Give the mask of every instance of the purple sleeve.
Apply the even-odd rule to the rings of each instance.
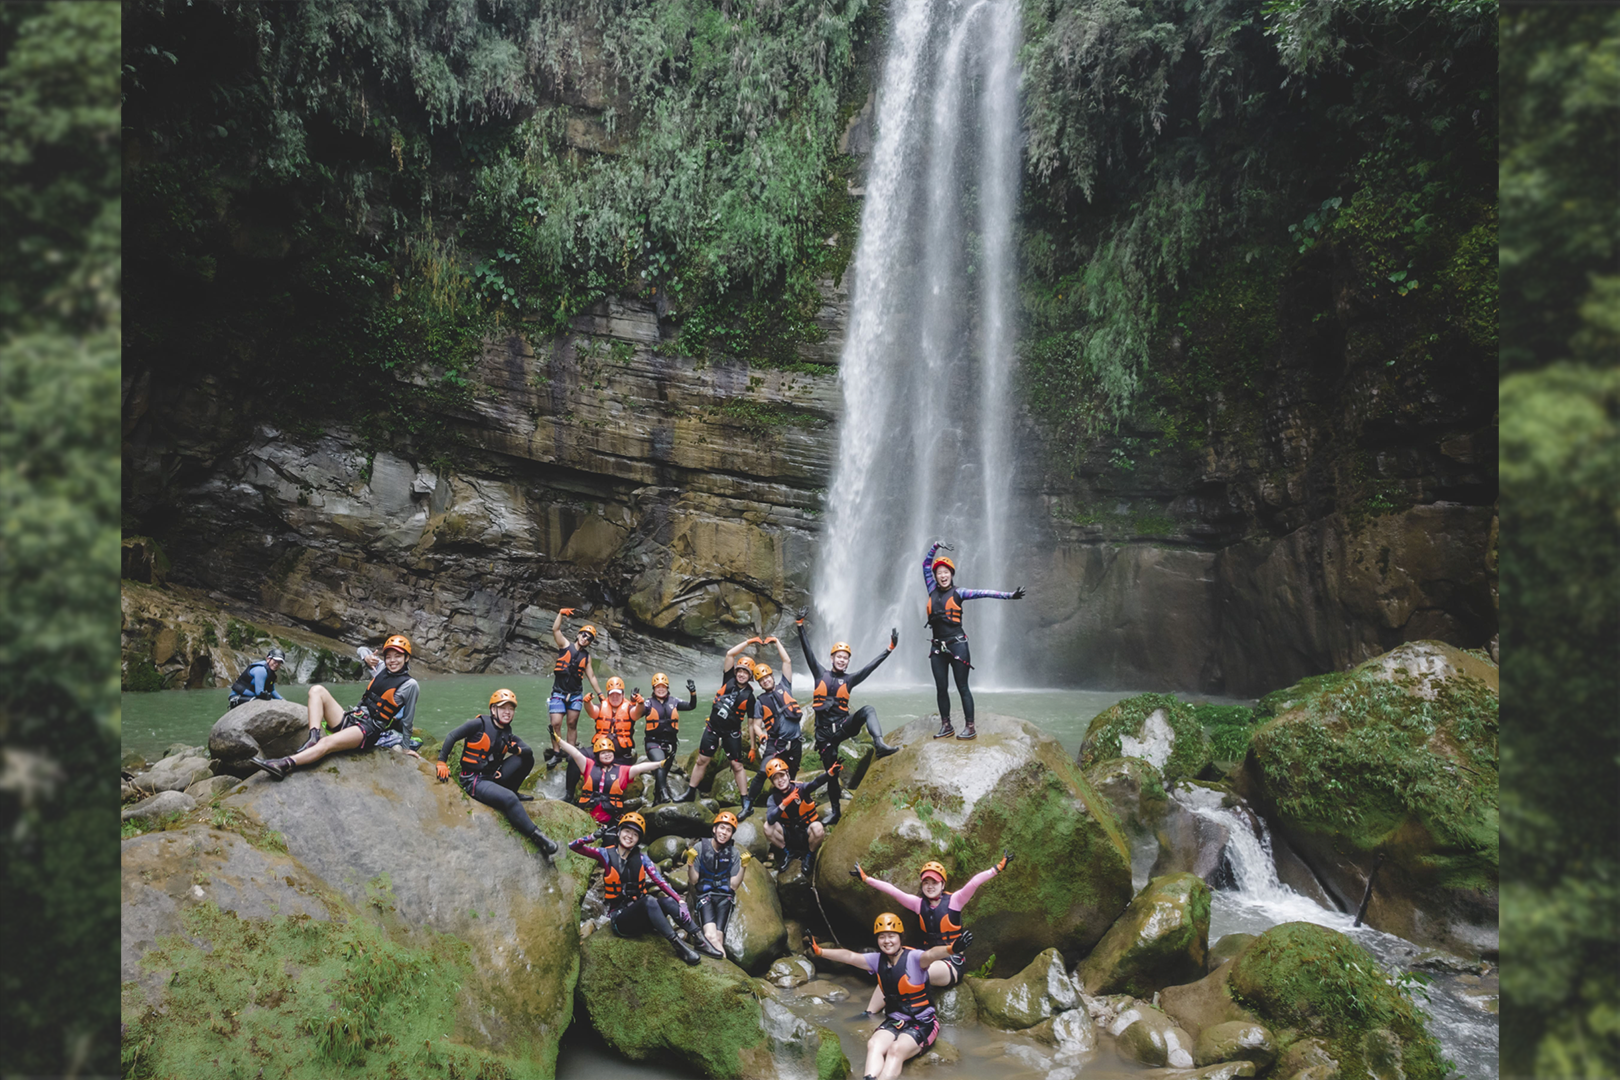
[[[1013,598],[1013,593],[1009,591],[1000,591],[965,589],[958,589],[958,596],[963,601],[982,598],[1009,600]]]
[[[926,590],[930,593],[934,591],[936,584],[932,571],[932,565],[940,544],[936,542],[928,548],[923,561],[923,573]]]
[[[881,954],[875,951],[862,954],[869,972],[875,975],[878,973],[878,964]]]
[[[592,859],[600,865],[606,866],[606,861],[598,848],[592,846],[587,842],[593,837],[585,836],[569,842],[568,847],[570,851]]]
[[[910,949],[907,954],[907,977],[912,983],[927,986],[927,973],[922,961],[924,951],[920,949]]]
[[[641,856],[644,865],[650,876],[663,892],[677,901],[683,901],[682,897],[670,884],[660,872],[649,856],[644,851]]]
[[[913,913],[920,913],[921,901],[918,896],[908,893],[891,884],[873,877],[867,877],[865,883],[897,901]]]
[[[993,867],[974,875],[964,886],[953,893],[949,909],[959,911],[973,897],[977,889],[997,875],[997,870]]]

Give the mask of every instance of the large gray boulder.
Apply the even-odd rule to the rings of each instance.
[[[1067,974],[1062,956],[1055,948],[1041,954],[1019,974],[1005,979],[987,979],[970,976],[965,980],[976,998],[978,1018],[986,1024],[1007,1030],[1020,1030],[1032,1027],[1080,1004],[1079,990]]]
[[[822,906],[844,940],[868,941],[875,916],[894,907],[889,899],[846,873],[858,860],[872,874],[911,890],[925,861],[939,860],[949,870],[948,888],[997,863],[1005,849],[1017,854],[1007,871],[982,886],[964,911],[975,938],[969,965],[995,954],[998,972],[1017,972],[1051,946],[1073,959],[1088,950],[1129,903],[1132,894],[1128,848],[1112,814],[1056,740],[1025,721],[981,713],[976,741],[934,740],[938,719],[925,717],[885,735],[901,752],[876,761],[818,855],[815,882]]]
[[[724,936],[725,951],[736,963],[751,975],[761,975],[775,959],[786,954],[792,944],[787,941],[782,909],[771,874],[763,864],[750,858],[737,891],[737,902]]]
[[[208,741],[212,772],[246,778],[257,772],[250,762],[251,757],[280,757],[296,752],[308,737],[308,707],[291,702],[278,700],[248,702],[226,712],[213,724]]]
[[[147,770],[136,775],[130,783],[134,790],[145,795],[182,791],[211,775],[209,759],[194,755],[188,751],[181,754],[163,758]]]
[[[154,822],[169,816],[183,814],[195,809],[197,804],[195,798],[182,792],[174,790],[165,790],[121,810],[121,820],[126,821],[132,820],[150,822]]]

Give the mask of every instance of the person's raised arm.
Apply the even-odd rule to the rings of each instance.
[[[688,712],[694,711],[697,707],[697,689],[695,680],[687,679],[686,684],[690,696],[687,703],[678,707]]]
[[[821,946],[810,933],[806,931],[805,942],[810,951],[817,957],[849,965],[871,974],[870,954],[860,953],[832,946]]]
[[[963,601],[985,598],[1008,600],[1016,600],[1024,598],[1026,594],[1024,588],[1021,586],[1012,591],[1004,591],[969,589],[958,589],[958,596]]]
[[[759,637],[752,637],[737,644],[726,652],[723,664],[723,672],[730,672],[736,664],[737,657],[750,646],[761,643]]]
[[[776,636],[764,638],[763,644],[774,645],[779,655],[781,674],[786,689],[791,690],[792,675],[791,658],[785,647]]]
[[[552,630],[555,643],[560,648],[566,649],[569,644],[568,639],[562,634],[561,629],[565,616],[571,616],[575,613],[573,608],[561,608],[556,616]]]
[[[630,766],[630,777],[634,778],[648,773],[657,771],[666,764],[666,760],[649,760]]]
[[[595,839],[595,833],[572,840],[567,845],[570,851],[592,859],[600,865],[606,866],[607,862],[601,850],[591,845],[590,841]]]
[[[886,650],[881,653],[862,669],[850,676],[848,683],[849,687],[853,688],[874,672],[880,664],[888,658],[896,648],[898,641],[898,628],[891,628],[891,635],[890,642]]]
[[[1008,851],[1004,851],[1003,857],[993,866],[973,876],[959,889],[953,892],[951,906],[953,910],[960,910],[973,896],[980,887],[1003,871],[1014,856]]]
[[[857,862],[850,872],[851,876],[860,878],[863,883],[883,893],[913,913],[921,913],[921,898],[914,894],[908,893],[894,885],[866,874],[861,865]]]
[[[591,659],[587,658],[584,668],[584,673],[599,698],[605,698],[605,695],[595,676]]]
[[[631,721],[637,720],[644,716],[647,710],[645,701],[637,686],[634,690],[631,700],[631,707],[628,715]]]
[[[953,955],[964,955],[974,939],[971,931],[964,930],[959,934],[954,942],[934,947],[925,951],[921,958],[921,969],[925,973],[929,965],[938,960],[947,959]]]
[[[588,770],[591,760],[587,755],[571,743],[561,739],[558,729],[549,729],[553,748],[560,750],[573,760],[582,770]]]
[[[823,677],[823,670],[817,661],[807,640],[805,629],[808,609],[801,609],[796,619],[796,627],[802,653],[809,668],[813,679],[819,682]]]
[[[926,551],[923,562],[923,575],[926,591],[932,593],[936,587],[936,581],[933,574],[932,569],[936,554],[940,548],[947,546],[937,540]]]

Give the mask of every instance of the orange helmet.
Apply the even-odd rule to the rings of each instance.
[[[750,657],[745,655],[739,657],[736,662],[736,666],[752,673],[755,671],[756,665],[755,661]]]
[[[934,560],[932,566],[935,568],[942,566],[949,568],[954,574],[955,568],[954,562],[949,557],[941,556]]]
[[[754,675],[756,679],[762,680],[773,675],[773,670],[768,664],[762,663],[756,663],[754,666]]]
[[[625,689],[625,684],[623,679],[619,677],[610,677],[606,683],[606,687],[608,694],[616,691],[623,693]]]
[[[592,625],[587,624],[580,628],[579,633],[589,635],[594,640],[598,635],[596,628]]]
[[[651,686],[655,688],[659,686],[669,687],[670,683],[669,677],[663,672],[653,674],[651,681]]]
[[[713,825],[727,824],[735,829],[739,826],[738,818],[730,810],[722,810],[716,816],[713,821]]]
[[[633,811],[622,815],[616,826],[621,829],[628,827],[636,829],[641,835],[645,835],[646,829],[645,819],[638,813]]]
[[[776,775],[788,772],[788,767],[782,759],[773,757],[765,763],[764,768],[765,775],[769,779],[773,779]]]
[[[393,648],[401,650],[407,657],[412,656],[412,647],[409,639],[403,635],[396,634],[387,638],[383,647],[383,651]]]
[[[491,696],[489,700],[489,706],[492,708],[499,704],[509,704],[516,707],[517,703],[517,698],[514,692],[509,689],[503,688],[495,691]]]
[[[834,643],[830,650],[830,655],[835,655],[839,652],[844,652],[848,654],[852,654],[852,648],[848,642],[839,641]]]
[[[888,932],[903,933],[903,925],[900,917],[892,913],[883,913],[878,916],[874,924],[874,934]]]
[[[925,877],[932,874],[943,884],[947,879],[946,871],[942,864],[936,861],[931,861],[924,864],[920,871],[920,877]]]
[[[612,736],[605,733],[596,735],[593,739],[592,744],[593,753],[600,753],[604,751],[611,751],[615,748]]]

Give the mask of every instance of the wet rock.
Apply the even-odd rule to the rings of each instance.
[[[770,966],[765,977],[773,986],[784,989],[800,987],[809,982],[816,974],[814,965],[807,959],[801,956],[789,956],[775,961]]]
[[[925,1051],[907,1062],[907,1068],[928,1068],[940,1066],[953,1066],[959,1064],[962,1056],[958,1048],[943,1038],[936,1038],[935,1042]]]
[[[762,1022],[767,1038],[767,1047],[774,1070],[770,1072],[761,1071],[760,1075],[779,1077],[783,1079],[814,1076],[821,1080],[838,1080],[849,1075],[851,1066],[836,1032],[824,1026],[809,1023],[772,998],[763,998],[760,1003]]]
[[[1205,1028],[1197,1038],[1194,1051],[1195,1062],[1201,1066],[1236,1060],[1252,1061],[1258,1070],[1264,1071],[1276,1060],[1278,1052],[1275,1040],[1270,1032],[1262,1026],[1241,1021],[1232,1021]]]
[[[248,702],[223,714],[211,728],[208,744],[213,772],[245,779],[258,773],[248,760],[254,756],[271,757],[286,756],[297,751],[306,741],[309,729],[307,708],[291,702],[273,700]]]
[[[1402,1042],[1389,1029],[1375,1028],[1363,1034],[1361,1041],[1362,1060],[1370,1080],[1406,1080],[1406,1074],[1403,1068]]]
[[[1122,992],[1148,997],[1157,989],[1195,978],[1205,970],[1210,909],[1210,889],[1193,874],[1177,874],[1153,880],[1106,932],[1076,973],[1088,996]]]
[[[823,907],[843,938],[865,939],[876,916],[893,906],[886,897],[846,874],[857,860],[870,872],[890,882],[914,883],[924,862],[941,860],[955,885],[997,862],[1005,848],[1018,854],[1008,870],[980,888],[967,911],[975,938],[969,966],[995,953],[998,971],[1018,971],[1049,947],[1075,956],[1087,950],[1130,901],[1129,851],[1112,813],[1055,740],[1022,720],[981,714],[976,741],[933,740],[938,719],[922,718],[884,736],[901,752],[876,761],[821,850],[815,878]]]
[[[234,788],[243,781],[228,775],[219,775],[206,778],[195,783],[186,789],[185,793],[203,804]]]
[[[740,849],[747,850],[754,859],[763,863],[769,855],[770,845],[763,829],[763,820],[764,812],[762,808],[748,819],[741,821],[734,834],[734,842]]]
[[[936,1009],[942,1023],[957,1026],[966,1026],[977,1022],[979,1018],[976,995],[965,981],[935,993],[934,998]]]
[[[1208,971],[1213,971],[1229,960],[1233,958],[1255,939],[1256,935],[1246,933],[1237,932],[1224,935],[1210,948],[1207,960]]]
[[[1306,1038],[1292,1044],[1278,1061],[1273,1075],[1280,1080],[1336,1080],[1340,1075],[1339,1063],[1329,1054],[1326,1043],[1316,1038]]]
[[[1022,1030],[1079,1004],[1079,992],[1066,972],[1062,955],[1055,949],[1048,949],[1016,976],[1004,979],[983,979],[969,976],[965,981],[975,995],[980,1022],[1007,1030]]]
[[[1223,861],[1226,847],[1232,832],[1225,824],[1199,815],[1179,802],[1172,800],[1156,832],[1159,853],[1149,873],[1155,878],[1168,874],[1191,873],[1210,885],[1223,884]]]
[[[1252,1062],[1238,1061],[1213,1065],[1193,1070],[1168,1068],[1148,1071],[1142,1074],[1148,1080],[1233,1080],[1256,1076],[1256,1067]]]
[[[1167,694],[1143,694],[1120,701],[1093,718],[1077,755],[1078,762],[1087,769],[1114,758],[1131,757],[1143,759],[1158,770],[1166,787],[1196,776],[1210,761],[1211,750],[1207,736],[1192,707]]]
[[[646,845],[646,851],[655,863],[661,864],[670,859],[678,859],[683,862],[685,854],[693,845],[689,838],[670,835],[661,837]],[[674,882],[678,888],[684,886],[686,876],[683,871],[679,881]]]
[[[135,776],[131,782],[137,790],[153,794],[161,792],[182,791],[211,774],[207,757],[193,756],[186,752],[180,755],[164,757],[149,769]]]
[[[1097,1031],[1093,1020],[1083,1007],[1064,1011],[1026,1030],[1024,1034],[1057,1049],[1055,1060],[1060,1064],[1077,1064],[1093,1054],[1097,1047]]]
[[[801,862],[795,859],[775,875],[778,899],[785,918],[792,919],[804,924],[813,925],[822,923],[821,908],[816,895],[812,879],[803,873]],[[866,937],[870,938],[869,922]]]
[[[163,759],[185,757],[208,757],[206,747],[198,746],[182,742],[176,742],[169,745],[162,754]]]
[[[120,764],[122,769],[133,773],[143,771],[147,768],[148,763],[141,752],[133,750],[125,750],[122,755]]]
[[[1234,999],[1228,982],[1233,964],[1229,961],[1217,968],[1204,978],[1189,984],[1165,987],[1159,994],[1159,1003],[1162,1010],[1196,1038],[1203,1030],[1231,1021],[1259,1022],[1259,1018]]]
[[[798,988],[798,997],[803,998],[814,997],[833,1003],[849,1000],[850,993],[841,985],[824,979],[815,979]]]
[[[659,804],[644,811],[649,837],[658,838],[669,836],[688,838],[702,838],[712,836],[715,812],[699,802]]]
[[[197,802],[195,798],[178,790],[166,790],[121,810],[121,820],[127,821],[132,820],[151,822],[157,821],[169,816],[183,814],[195,809]]]
[[[1171,1066],[1177,1068],[1190,1068],[1193,1064],[1191,1037],[1164,1013],[1150,1006],[1139,1004],[1119,1014],[1109,1031],[1115,1036],[1117,1049],[1126,1057],[1150,1066]]]
[[[1151,835],[1169,805],[1169,798],[1158,769],[1144,759],[1131,757],[1102,760],[1086,768],[1084,774],[1094,790],[1108,802],[1120,824],[1132,835]]]
[[[725,951],[730,958],[750,974],[759,975],[769,967],[772,961],[786,953],[793,944],[788,942],[780,903],[774,882],[766,867],[750,859],[737,890],[737,901],[724,936]]]

